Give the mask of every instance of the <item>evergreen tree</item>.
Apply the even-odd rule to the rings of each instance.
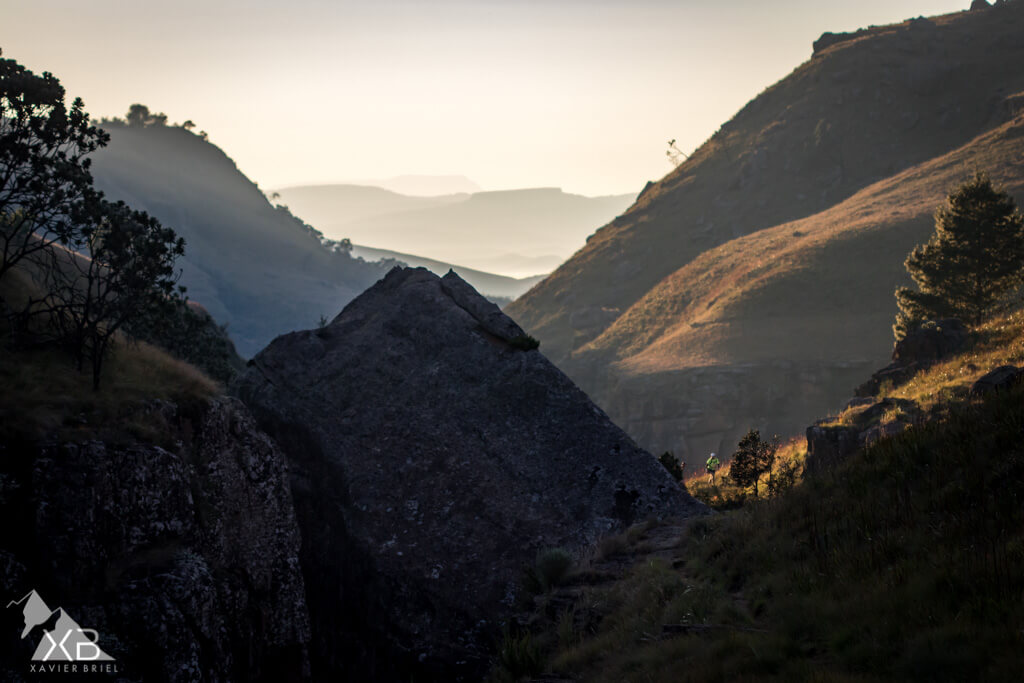
[[[905,261],[906,268],[918,287],[918,291],[904,287],[895,291],[899,310],[893,328],[898,341],[926,321],[954,317],[968,324],[978,324],[1004,297],[1010,290],[1021,283],[1024,263],[1024,221],[1012,198],[1004,191],[994,187],[986,173],[978,172],[974,177],[953,190],[935,213],[935,231],[926,244],[916,246]]]
[[[777,440],[770,441],[762,440],[758,430],[751,429],[739,442],[737,451],[733,454],[730,466],[729,477],[741,488],[753,487],[755,498],[758,494],[758,482],[760,477],[769,472],[774,464],[778,444]]]

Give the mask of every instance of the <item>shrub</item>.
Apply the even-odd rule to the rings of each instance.
[[[528,351],[538,349],[540,345],[539,340],[527,334],[522,334],[508,340],[508,344],[513,348],[519,350]]]
[[[541,588],[546,591],[560,584],[568,574],[573,565],[573,559],[570,553],[562,548],[551,548],[538,553],[535,564],[536,575]]]
[[[681,481],[683,477],[683,472],[680,463],[671,452],[667,451],[657,458],[661,464],[671,475],[676,481]]]
[[[212,378],[227,386],[244,367],[244,362],[237,353],[228,333],[226,325],[218,325],[206,310],[188,301],[178,299],[167,302],[171,305],[153,308],[126,326],[126,331],[133,340],[144,341],[159,347],[176,357],[196,366]]]
[[[539,649],[529,632],[514,632],[506,626],[498,655],[498,663],[503,668],[516,680],[528,676],[536,676],[542,672],[543,664],[543,658]]]

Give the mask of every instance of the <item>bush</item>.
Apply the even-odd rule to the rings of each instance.
[[[540,344],[539,340],[527,334],[519,335],[508,340],[508,344],[515,349],[526,351],[534,350],[539,348]]]
[[[563,548],[551,548],[538,553],[535,563],[536,576],[542,590],[547,591],[562,583],[574,564],[571,554]]]
[[[659,461],[676,481],[681,481],[683,477],[683,471],[680,463],[671,452],[667,451],[657,458]]]
[[[183,300],[169,301],[171,305],[149,310],[146,314],[130,323],[126,330],[133,339],[150,343],[163,349],[174,356],[194,365],[226,387],[245,366],[244,360],[238,355],[225,326],[217,324],[205,309]]]
[[[504,669],[516,680],[528,676],[532,677],[541,673],[543,666],[543,658],[539,649],[529,632],[514,633],[506,626],[498,655],[498,663]]]

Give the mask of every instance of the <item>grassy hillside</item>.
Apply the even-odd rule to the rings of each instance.
[[[930,233],[932,213],[949,189],[977,168],[986,170],[1024,200],[1020,134],[1024,121],[1024,43],[1017,39],[1024,26],[1024,5],[1014,1],[985,11],[967,12],[868,29],[825,48],[753,100],[674,172],[646,190],[625,214],[597,232],[575,256],[508,308],[508,313],[540,339],[546,352],[647,448],[693,454],[722,448],[750,427],[790,433],[839,405],[866,370],[883,365],[890,349],[895,287],[906,279],[902,264],[907,252]]]
[[[929,418],[897,436],[881,440],[831,469],[816,473],[781,495],[682,526],[645,525],[601,544],[560,589],[540,597],[521,631],[511,630],[492,680],[516,680],[510,671],[532,675],[547,671],[562,679],[594,681],[1017,681],[1024,666],[1024,471],[1024,386],[982,397],[969,395],[970,381],[996,364],[1024,359],[1024,317],[1018,313],[993,321],[974,334],[966,351],[921,375],[897,393],[930,402]]]
[[[187,239],[182,282],[188,287],[190,297],[203,305],[219,322],[227,324],[241,354],[250,356],[279,334],[315,325],[320,315],[334,316],[350,299],[384,275],[384,267],[328,250],[303,224],[285,211],[275,209],[258,189],[219,148],[182,128],[163,126],[140,128],[104,124],[111,136],[110,146],[94,154],[93,170],[97,186],[111,196],[152,214]]]
[[[994,178],[1024,204],[1024,172],[1018,161],[1024,157],[1024,116],[1019,116],[955,150],[866,187],[841,203],[803,219],[769,228],[709,250],[663,280],[578,353],[608,354],[632,372],[655,372],[698,365],[786,358],[884,358],[892,347],[891,323],[895,313],[894,288],[907,280],[902,262],[914,245],[925,241],[933,229],[932,212],[943,202],[949,189],[963,181],[973,168],[994,168]]]
[[[1024,60],[1024,45],[1017,39],[1024,21],[1021,3],[1009,3],[991,11],[962,13],[871,29],[855,40],[838,43],[821,52],[751,102],[670,175],[645,191],[627,213],[598,231],[572,259],[514,304],[510,312],[539,336],[557,360],[593,338],[656,285],[708,249],[738,237],[821,212],[871,184],[953,150],[1007,119],[1016,93],[1024,92],[1024,74],[1015,66]],[[588,308],[610,312],[594,325],[572,325],[571,316]]]

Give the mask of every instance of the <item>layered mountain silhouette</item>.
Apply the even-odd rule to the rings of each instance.
[[[349,238],[355,243],[376,248],[414,254],[475,269],[520,277],[547,273],[551,260],[534,261],[554,255],[564,259],[570,256],[593,230],[625,210],[635,200],[635,195],[588,197],[566,193],[556,188],[538,188],[429,197],[408,197],[378,188],[341,185],[292,187],[279,190],[280,200],[299,216],[332,238]]]
[[[675,171],[647,188],[625,214],[598,231],[576,255],[507,309],[510,314],[541,340],[548,354],[645,447],[701,456],[710,450],[729,452],[748,427],[794,434],[818,416],[840,407],[861,375],[884,363],[892,347],[893,289],[907,281],[902,264],[908,252],[932,231],[931,215],[949,189],[977,169],[986,170],[1020,200],[1024,198],[1024,43],[1024,2],[1005,2],[990,8],[822,37],[811,59],[754,99]]]
[[[508,301],[517,298],[543,279],[545,275],[536,275],[520,278],[504,276],[493,273],[481,271],[450,263],[408,254],[358,245],[353,245],[352,255],[368,261],[394,260],[411,267],[423,267],[438,275],[444,275],[451,269],[477,290],[492,300],[506,299]]]
[[[469,194],[481,191],[480,186],[472,180],[462,175],[440,175],[406,174],[388,178],[357,181],[353,184],[380,188],[407,196],[420,197],[434,197],[442,195],[461,194]]]
[[[705,512],[648,452],[643,451],[525,338],[522,329],[453,272],[440,278],[425,269],[396,269],[351,303],[327,327],[280,336],[252,360],[235,387],[264,429],[280,443],[288,456],[296,508],[303,535],[303,566],[313,624],[312,662],[317,679],[477,681],[485,671],[491,645],[520,597],[522,569],[545,549],[560,548],[576,553],[602,536],[649,517],[684,517]]]

